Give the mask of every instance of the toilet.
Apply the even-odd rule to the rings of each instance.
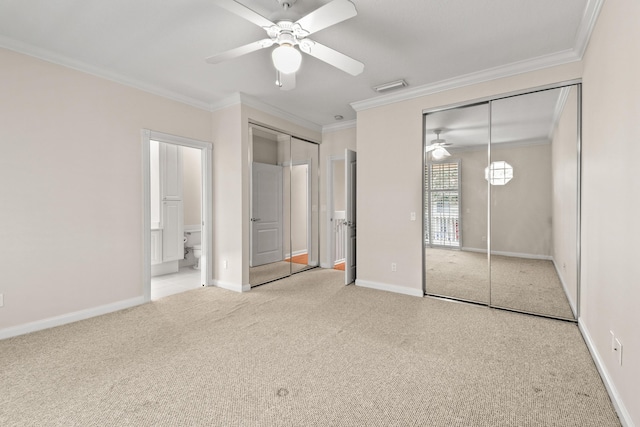
[[[200,270],[200,259],[202,254],[201,237],[201,230],[195,226],[185,226],[184,236],[188,239],[185,243],[185,250],[192,253],[195,260],[195,265],[193,265],[193,269]]]
[[[194,256],[196,259],[196,263],[193,267],[194,269],[199,270],[200,268],[200,260],[202,253],[201,248],[201,244],[195,244],[193,247],[193,252]]]

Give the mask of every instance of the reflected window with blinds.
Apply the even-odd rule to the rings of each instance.
[[[460,248],[461,237],[460,216],[460,160],[452,162],[427,163],[425,174],[425,199],[426,203],[425,222],[425,245],[432,247],[439,247]]]

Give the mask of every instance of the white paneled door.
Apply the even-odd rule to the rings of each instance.
[[[283,260],[283,171],[281,166],[254,162],[252,166],[251,249],[250,267],[254,267]]]
[[[345,284],[349,284],[354,282],[356,278],[356,152],[346,149],[345,158],[345,181],[346,209],[345,213],[346,227],[345,274]]]

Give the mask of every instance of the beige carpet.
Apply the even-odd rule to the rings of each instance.
[[[488,304],[490,297],[492,306],[566,319],[574,319],[571,309],[553,263],[547,260],[539,260],[491,255],[491,289],[489,289],[487,254],[464,251],[428,248],[426,252],[426,293]]]
[[[139,307],[0,342],[0,426],[363,426],[620,426],[608,396],[575,324],[428,298],[418,298],[341,284],[343,272],[317,269],[240,294],[217,288],[203,288],[172,296]]]

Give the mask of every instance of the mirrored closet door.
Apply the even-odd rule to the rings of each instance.
[[[556,318],[573,320],[577,319],[579,279],[579,85],[572,85],[490,100],[484,104],[461,107],[425,114],[425,294],[486,304],[494,307]],[[475,157],[473,148],[459,138],[459,133],[476,134],[475,140],[486,137]],[[437,189],[439,185],[449,186],[444,190],[453,191],[456,178],[460,189],[457,198]],[[478,267],[481,263],[472,260],[481,256],[486,275]],[[479,296],[479,289],[488,289],[484,299]],[[483,210],[484,216],[473,216],[478,209]],[[482,115],[486,118],[484,124],[476,118]],[[475,229],[469,222],[479,225]]]
[[[249,283],[254,286],[282,278],[318,266],[319,242],[318,215],[318,164],[319,152],[317,144],[301,140],[271,129],[251,124],[250,131],[251,144],[250,151],[250,238]]]
[[[483,103],[426,114],[424,118],[425,139],[424,162],[424,242],[426,262],[425,278],[429,294],[474,302],[488,304],[490,295],[489,280],[489,266],[487,252],[488,185],[483,176],[488,158],[489,126],[489,103]]]

